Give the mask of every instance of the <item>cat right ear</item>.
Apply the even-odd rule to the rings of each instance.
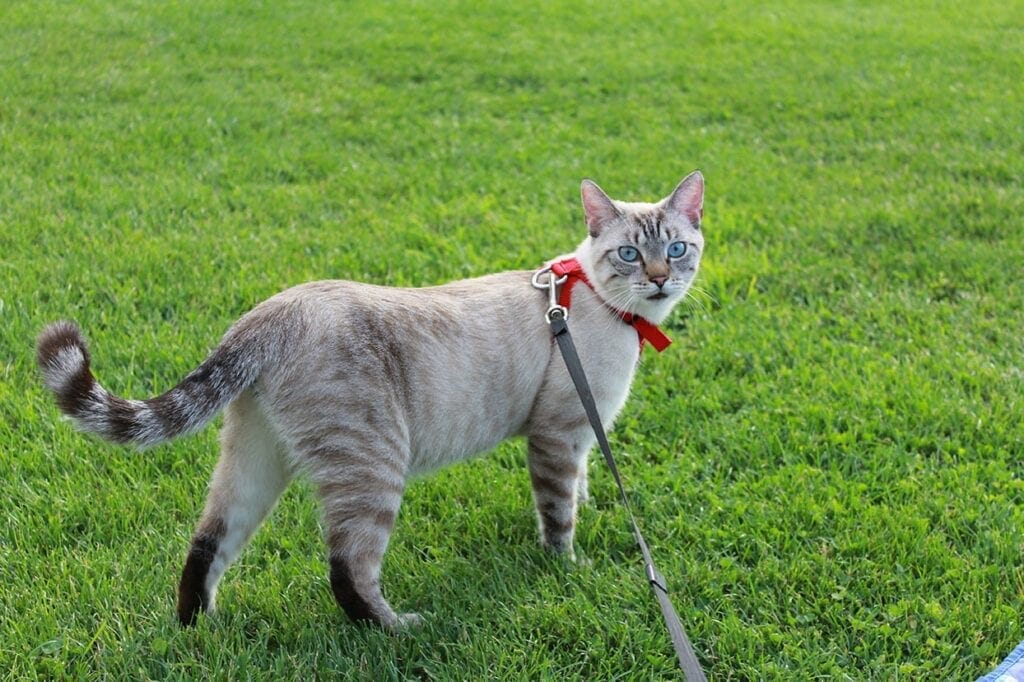
[[[620,217],[620,213],[606,193],[595,183],[588,179],[583,179],[581,186],[581,195],[589,234],[593,237],[597,237],[608,222]]]
[[[695,170],[681,181],[670,197],[664,200],[665,205],[686,218],[692,226],[700,228],[703,214],[704,180],[703,175],[699,170]]]

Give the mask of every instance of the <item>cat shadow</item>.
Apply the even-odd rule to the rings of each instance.
[[[460,507],[470,511],[434,520],[429,531],[407,517],[408,525],[398,530],[386,555],[381,580],[386,598],[398,612],[417,612],[425,618],[423,626],[395,635],[373,625],[353,622],[334,602],[327,577],[327,564],[316,556],[318,538],[304,536],[288,546],[277,532],[265,535],[222,589],[219,611],[201,619],[199,631],[218,632],[217,638],[238,635],[250,644],[268,651],[320,650],[333,661],[379,656],[413,659],[423,647],[454,646],[474,638],[474,633],[508,631],[525,619],[542,618],[551,604],[572,598],[580,590],[581,572],[590,568],[586,561],[578,563],[540,547],[536,515],[531,506],[514,503],[488,506],[485,523],[472,511],[487,505],[482,492],[462,499]],[[257,586],[264,567],[271,575],[290,579],[280,583],[264,574],[265,585]],[[294,610],[300,602],[317,612],[301,614]],[[294,601],[282,608],[281,600],[290,598]],[[295,628],[305,621],[313,626]]]
[[[434,616],[431,620],[438,622],[461,620],[475,615],[489,619],[496,613],[533,598],[538,583],[567,570],[573,565],[567,557],[554,554],[540,547],[535,517],[531,510],[509,509],[494,516],[485,537],[477,537],[474,542],[450,545],[438,551],[420,551],[421,566],[414,581],[403,583],[403,594],[395,596],[405,607]]]

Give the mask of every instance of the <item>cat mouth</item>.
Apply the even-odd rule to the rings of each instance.
[[[668,294],[664,292],[658,292],[647,297],[647,300],[660,300],[668,298]]]

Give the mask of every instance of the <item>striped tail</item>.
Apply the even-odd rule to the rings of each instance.
[[[129,400],[110,393],[97,382],[90,369],[90,356],[81,330],[72,322],[62,321],[50,325],[43,330],[37,341],[37,358],[45,384],[55,395],[58,406],[83,431],[94,433],[114,442],[147,447],[196,431],[212,420],[217,413],[257,379],[262,370],[265,346],[243,330],[233,329],[203,363],[171,390],[149,400]]]

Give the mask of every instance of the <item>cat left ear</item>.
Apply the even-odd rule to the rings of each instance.
[[[593,237],[597,237],[606,223],[620,216],[619,212],[612,201],[598,185],[589,179],[583,179],[581,186],[581,195],[589,234]]]
[[[665,205],[676,212],[687,218],[692,226],[699,228],[703,213],[704,179],[700,171],[694,171],[681,181],[669,198],[665,200]]]

